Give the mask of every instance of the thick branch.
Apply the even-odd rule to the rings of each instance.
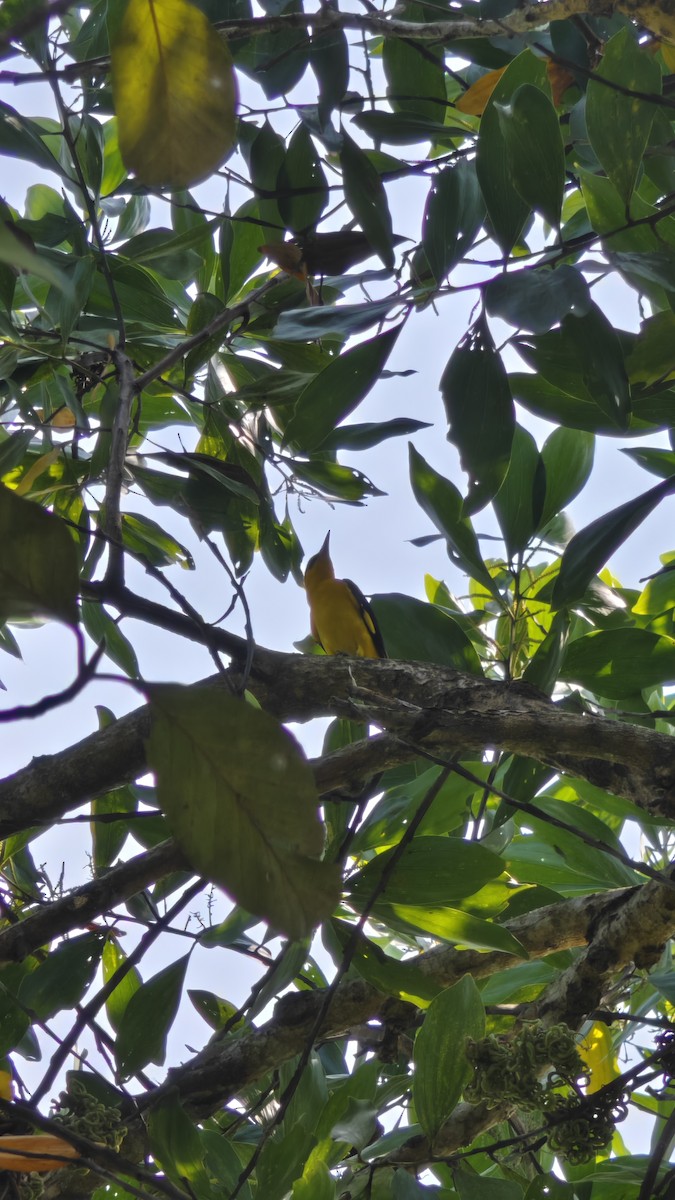
[[[195,1114],[203,1116],[239,1093],[242,1089],[302,1050],[323,1003],[323,992],[293,992],[277,1001],[272,1019],[260,1028],[234,1040],[209,1044],[191,1063],[171,1071],[164,1086],[141,1101],[142,1106],[154,1104],[163,1091],[176,1086]],[[629,891],[619,890],[610,894],[573,899],[542,908],[505,923],[505,927],[518,939],[531,959],[541,958],[551,953],[585,944],[588,930],[608,905],[618,903]],[[324,1040],[345,1035],[362,1022],[376,1018],[385,1019],[399,1010],[401,1003],[384,995],[364,981],[359,979],[340,982],[325,1018],[320,1035]],[[512,954],[440,947],[406,960],[446,988],[470,972],[476,979],[484,978],[518,964],[522,960]]]
[[[113,868],[105,875],[74,889],[62,898],[46,905],[16,923],[0,929],[0,962],[20,961],[55,938],[79,928],[103,914],[168,874],[185,867],[185,861],[179,849],[173,841],[168,841]]]
[[[527,756],[632,800],[652,814],[671,819],[675,812],[675,749],[672,737],[642,727],[594,716],[565,713],[533,689],[478,678],[433,664],[335,657],[306,657],[256,648],[248,684],[263,707],[281,720],[304,721],[325,714],[367,720],[389,730],[390,737],[379,742],[376,751],[359,751],[376,770],[417,757],[421,750],[444,760],[456,752],[479,754],[489,747]],[[49,822],[89,798],[137,777],[147,767],[143,740],[149,733],[150,713],[146,706],[61,753],[38,759],[0,784],[0,838],[37,823]],[[340,785],[340,760],[333,757],[321,790],[328,791]],[[236,686],[241,680],[236,671],[204,681],[214,686]],[[344,783],[353,778],[354,759],[345,753],[341,763]],[[189,628],[196,628],[188,618],[181,618]]]

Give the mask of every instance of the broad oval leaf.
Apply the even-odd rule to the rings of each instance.
[[[396,659],[442,663],[473,674],[482,674],[480,661],[471,641],[458,623],[439,607],[399,593],[372,596],[372,603],[389,656]]]
[[[562,679],[574,682],[597,694],[612,698],[630,697],[645,688],[675,681],[675,639],[640,628],[593,631],[569,643],[562,665],[560,675]]]
[[[76,545],[67,528],[60,520],[31,501],[17,497],[9,488],[0,485],[0,544],[2,548],[0,559],[0,623],[9,620],[42,615],[51,616],[73,626],[77,625],[78,615],[76,601],[79,585],[79,571]]]
[[[588,312],[591,303],[588,285],[580,271],[564,263],[554,270],[547,268],[526,268],[510,274],[503,273],[495,277],[489,284],[485,292],[486,308],[490,315],[500,317],[516,327],[544,334],[570,313],[581,316]]]
[[[637,92],[661,94],[661,70],[646,48],[639,45],[633,30],[628,24],[608,41],[596,73],[599,78],[589,80],[586,104],[586,118],[589,140],[597,157],[625,204],[629,201],[636,181],[656,110],[652,103],[633,93]]]
[[[129,998],[120,1018],[115,1045],[115,1055],[120,1075],[126,1078],[133,1075],[151,1062],[161,1066],[165,1059],[168,1032],[176,1016],[181,999],[183,982],[189,959],[187,954],[181,959],[170,964],[148,981],[140,985]]]
[[[515,422],[515,411],[507,375],[484,319],[479,319],[453,353],[443,373],[440,385],[449,425],[448,438],[459,450],[462,467],[469,477],[469,493],[464,505],[465,514],[474,513],[484,506],[500,488],[508,469]]]
[[[184,0],[129,0],[111,45],[112,80],[121,154],[127,168],[134,171],[138,179],[149,187],[187,187],[209,176],[219,166],[235,141],[236,84],[227,45],[197,6]]]
[[[429,906],[452,905],[476,892],[489,881],[497,878],[503,870],[504,864],[497,855],[476,843],[459,838],[424,836],[415,839],[403,850],[390,876],[381,887],[382,874],[397,849],[393,847],[377,855],[360,871],[350,877],[347,886],[354,907],[361,908],[377,893],[376,905],[403,904]]]
[[[546,70],[544,62],[536,57],[529,49],[513,59],[492,91],[481,120],[476,159],[478,177],[496,239],[503,253],[508,254],[519,237],[529,212],[529,207],[516,189],[511,177],[510,162],[505,151],[505,141],[497,106],[509,103],[516,90],[525,83],[533,84],[540,89],[546,88]]]
[[[471,1077],[472,1070],[466,1056],[465,1045],[468,1038],[475,1040],[482,1038],[485,1032],[485,1012],[479,991],[471,976],[466,975],[456,984],[440,993],[432,1002],[425,1015],[424,1022],[415,1039],[414,1054],[413,1099],[418,1120],[427,1136],[433,1139],[460,1099],[464,1088]]]
[[[157,776],[158,799],[191,866],[203,876],[223,886],[245,908],[296,939],[304,937],[333,910],[338,898],[338,867],[320,861],[324,842],[313,775],[295,740],[271,716],[212,687],[189,688],[166,686],[152,688],[153,728],[148,744],[148,758]]]
[[[496,102],[495,107],[503,137],[511,182],[528,207],[541,215],[553,228],[559,225],[565,178],[565,154],[557,115],[545,90],[526,82],[517,89],[507,104]]]

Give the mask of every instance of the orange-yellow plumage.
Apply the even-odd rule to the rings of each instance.
[[[312,635],[328,654],[344,653],[360,657],[375,658],[386,657],[386,653],[372,609],[357,587],[349,580],[336,579],[329,553],[329,534],[320,551],[310,559],[305,572],[305,586],[310,610]]]

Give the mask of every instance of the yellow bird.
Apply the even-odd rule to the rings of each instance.
[[[366,658],[386,658],[386,651],[372,608],[361,592],[351,580],[336,579],[329,551],[329,532],[319,552],[310,558],[304,576],[304,582],[310,611],[312,635],[328,655],[343,653]]]

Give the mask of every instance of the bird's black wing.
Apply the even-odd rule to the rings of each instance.
[[[387,653],[379,626],[372,607],[369,602],[355,583],[351,580],[345,578],[344,583],[347,585],[357,601],[365,623],[371,635],[379,657],[383,658],[387,658]]]

